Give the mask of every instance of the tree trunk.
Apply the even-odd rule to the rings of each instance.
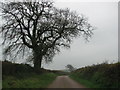
[[[42,56],[38,51],[37,49],[35,52],[34,50],[34,70],[37,72],[39,72],[41,68]]]

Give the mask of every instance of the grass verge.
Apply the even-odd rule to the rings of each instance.
[[[51,73],[44,73],[39,75],[35,73],[30,73],[28,74],[29,73],[25,74],[20,75],[20,74],[17,76],[12,76],[14,75],[10,76],[11,75],[4,76],[6,75],[3,76],[2,87],[5,88],[45,88],[56,78],[57,74]]]
[[[100,86],[95,84],[92,82],[88,80],[81,78],[80,78],[75,74],[71,74],[70,77],[71,78],[79,83],[83,85],[87,88],[99,88]]]
[[[77,81],[78,82],[84,85],[89,88],[119,88],[120,84],[120,80],[119,82],[120,78],[119,76],[120,72],[119,70],[120,68],[120,64],[119,62],[117,63],[112,64],[104,63],[95,65],[89,66],[84,67],[76,70],[77,71],[73,71],[70,75],[70,77]]]

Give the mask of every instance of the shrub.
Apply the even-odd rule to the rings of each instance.
[[[120,77],[120,63],[111,64],[105,63],[101,63],[103,64],[100,64],[89,66],[84,67],[76,70],[77,71],[75,71],[71,73],[75,74],[76,77],[88,80],[94,83],[99,85],[101,87],[110,87],[108,88],[113,87],[118,87],[120,85],[119,81],[120,79],[119,75]]]

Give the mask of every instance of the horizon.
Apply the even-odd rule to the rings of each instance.
[[[59,1],[55,1],[55,7],[62,8],[66,8],[66,7],[70,8],[71,11],[75,10],[78,14],[82,14],[87,17],[89,22],[94,26],[98,28],[93,32],[94,34],[90,40],[91,41],[86,43],[84,39],[82,37],[78,37],[74,39],[70,49],[61,49],[61,52],[58,54],[53,58],[53,62],[49,64],[45,64],[43,61],[42,67],[47,69],[51,69],[58,70],[64,69],[67,64],[71,64],[72,65],[76,68],[78,68],[94,64],[103,62],[108,61],[108,63],[117,62],[118,60],[118,22],[118,3],[116,2],[77,2],[61,2],[58,0]],[[25,63],[23,59],[15,61],[20,63],[22,62]],[[0,59],[4,59],[3,58],[2,54],[0,55]],[[73,1],[75,0],[70,0]],[[103,21],[104,19],[104,23]],[[2,49],[1,52],[2,53]]]

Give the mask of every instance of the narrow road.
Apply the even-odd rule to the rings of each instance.
[[[47,87],[50,88],[86,88],[82,85],[81,85],[73,80],[67,76],[58,76],[53,82],[52,84]]]

